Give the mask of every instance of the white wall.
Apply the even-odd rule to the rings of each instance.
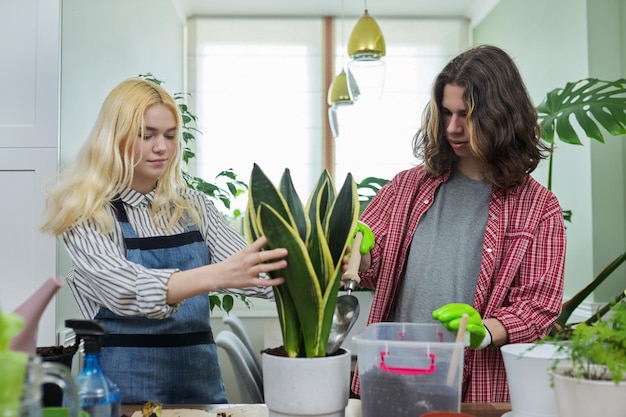
[[[62,9],[60,156],[61,169],[74,158],[95,122],[101,104],[112,88],[125,79],[149,72],[165,82],[164,88],[172,93],[184,91],[184,23],[178,18],[170,0],[62,0]],[[68,288],[64,286],[59,293],[57,308],[57,329],[63,328],[64,319],[82,317]],[[59,243],[58,274],[63,276],[68,272],[71,263],[63,245]]]

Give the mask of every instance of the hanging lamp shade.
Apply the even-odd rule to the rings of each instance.
[[[354,60],[377,60],[386,55],[386,44],[381,30],[375,19],[371,17],[366,9],[363,15],[358,21],[351,33],[348,43],[348,55]]]
[[[386,72],[385,63],[381,58],[386,55],[386,44],[381,29],[375,20],[371,17],[366,8],[364,14],[359,20],[353,29],[348,42],[348,54],[351,59],[348,65],[348,69],[354,77],[348,80],[349,86],[348,92],[355,90],[351,87],[350,83],[354,81],[358,86],[360,93],[361,101],[368,103],[377,102],[380,98],[384,89],[385,73]]]
[[[358,88],[353,79],[351,83],[347,81],[353,78],[349,70],[342,69],[340,73],[334,78],[329,88],[327,98],[327,102],[329,106],[328,111],[329,122],[332,133],[336,139],[339,135],[339,124],[337,111],[338,107],[348,106],[354,104],[353,96],[358,98],[359,94]],[[349,85],[350,85],[357,90],[351,94],[349,91]]]
[[[348,70],[342,69],[340,73],[336,76],[329,87],[327,98],[327,102],[329,106],[338,105],[351,105],[359,97],[360,93],[358,86],[354,80],[350,71]],[[349,91],[351,87],[353,91]]]

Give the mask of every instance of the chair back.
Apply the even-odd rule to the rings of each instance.
[[[263,386],[263,379],[261,369],[257,367],[256,362],[240,338],[233,332],[229,330],[222,330],[217,335],[215,339],[216,344],[226,352],[231,362],[237,383],[240,390],[242,403],[264,403]]]
[[[223,316],[222,320],[224,324],[228,325],[233,332],[239,337],[254,360],[259,371],[259,373],[262,367],[260,355],[254,348],[245,326],[241,319],[234,313],[230,312],[229,314]]]

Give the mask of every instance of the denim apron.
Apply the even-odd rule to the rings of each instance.
[[[110,335],[105,338],[101,354],[101,365],[105,374],[119,386],[122,403],[142,403],[151,399],[166,404],[207,404],[228,403],[210,323],[210,306],[208,294],[201,294],[185,300],[176,312],[164,319],[152,319],[141,317],[122,317],[102,306],[95,318],[109,330]],[[125,241],[127,259],[148,268],[162,269],[171,268],[185,270],[209,264],[210,255],[204,240],[196,225],[188,227],[186,232],[171,236],[139,238],[129,221],[122,201],[118,199],[113,202]]]

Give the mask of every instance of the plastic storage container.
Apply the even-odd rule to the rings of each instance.
[[[435,411],[460,411],[464,343],[442,342],[447,331],[439,324],[393,323],[376,323],[370,325],[360,334],[352,338],[357,347],[358,368],[360,379],[362,417],[401,416],[418,417],[425,413]]]

